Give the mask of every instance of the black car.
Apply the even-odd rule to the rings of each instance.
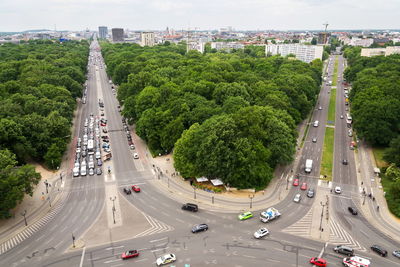
[[[375,245],[371,246],[371,249],[375,252],[382,256],[382,257],[386,257],[388,252],[380,246],[378,245]]]
[[[348,161],[345,159],[343,159],[342,164],[344,165],[348,165]]]
[[[348,207],[348,211],[353,215],[357,215],[358,213],[357,209],[354,207]]]
[[[123,191],[128,195],[130,195],[132,193],[131,189],[127,188],[124,188]]]
[[[307,197],[312,198],[314,197],[315,193],[314,189],[312,189],[310,188],[307,192]]]
[[[192,233],[202,232],[203,231],[207,231],[208,229],[208,225],[206,224],[197,224],[199,225],[195,225],[192,229],[192,231],[191,229]]]
[[[349,256],[353,256],[354,254],[354,250],[351,248],[343,245],[339,245],[333,248],[333,249],[335,252]]]
[[[184,210],[192,211],[193,212],[197,212],[198,210],[198,206],[195,204],[189,203],[187,203],[183,205],[182,208]]]

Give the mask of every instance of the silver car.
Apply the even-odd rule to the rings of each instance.
[[[295,202],[299,203],[301,199],[301,194],[296,194],[293,200]]]

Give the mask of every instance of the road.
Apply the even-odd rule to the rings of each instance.
[[[371,258],[375,266],[393,266],[399,262],[391,256],[385,259],[370,253],[368,248],[373,240],[389,249],[400,245],[386,237],[368,223],[362,215],[352,216],[347,211],[348,205],[360,205],[359,186],[357,182],[354,158],[348,147],[347,125],[343,119],[337,118],[335,125],[335,146],[334,179],[332,184],[321,183],[319,179],[321,156],[331,87],[324,84],[311,120],[320,122],[319,127],[310,127],[304,146],[298,153],[298,162],[292,174],[300,174],[300,181],[317,190],[316,198],[307,198],[304,191],[289,184],[287,197],[275,205],[283,213],[282,217],[267,224],[262,224],[258,218],[259,211],[254,211],[255,217],[245,221],[238,221],[236,212],[209,211],[202,208],[196,214],[181,210],[182,201],[165,193],[159,182],[144,149],[137,146],[134,151],[129,148],[127,138],[118,109],[118,104],[110,84],[95,41],[91,50],[98,59],[90,62],[87,86],[87,102],[82,106],[75,133],[77,137],[82,135],[84,121],[92,114],[101,117],[97,99],[103,99],[105,107],[104,113],[108,121],[107,127],[111,145],[112,160],[104,164],[103,171],[110,166],[111,172],[100,175],[71,178],[67,180],[62,199],[53,209],[54,215],[29,238],[21,241],[19,245],[0,256],[0,266],[122,266],[126,265],[145,266],[154,266],[156,258],[165,253],[175,253],[178,259],[175,266],[182,266],[187,263],[193,266],[310,266],[308,262],[310,257],[321,255],[328,260],[330,266],[341,266],[341,257],[331,250],[336,243],[347,243],[357,249],[357,254]],[[328,195],[331,213],[329,222],[323,221],[331,233],[328,241],[317,237],[310,239],[310,233],[319,223],[319,202]],[[121,253],[128,249],[138,249],[141,255],[137,258],[125,261],[120,260]],[[344,113],[343,91],[338,84],[337,95],[337,117]],[[268,227],[271,235],[258,241],[252,237],[253,233],[262,226]],[[210,227],[207,232],[192,234],[189,229],[197,223],[207,223]],[[122,189],[135,183],[141,187],[141,193],[124,194]],[[239,210],[247,208],[247,203],[221,199],[221,204],[237,205]],[[309,174],[304,173],[305,159],[313,159],[313,171]],[[330,187],[339,185],[344,189],[341,195],[330,194]],[[293,203],[293,196],[300,191],[303,197],[300,203]],[[339,76],[343,71],[343,58],[339,57]],[[76,237],[76,249],[72,249],[72,235]],[[349,165],[341,165],[342,158],[349,159]],[[332,76],[334,64],[330,64],[327,70]],[[139,159],[133,159],[133,152],[139,153]],[[263,200],[255,200],[254,204],[261,205]],[[115,209],[114,218],[112,208],[114,203]],[[311,138],[318,138],[314,144]]]

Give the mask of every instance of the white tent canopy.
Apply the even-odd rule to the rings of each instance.
[[[219,179],[212,179],[214,180],[210,180],[213,185],[216,186],[223,185],[223,182]]]
[[[199,182],[207,182],[208,180],[208,178],[204,177],[203,177],[196,178],[196,181]]]

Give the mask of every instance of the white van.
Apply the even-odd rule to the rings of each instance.
[[[79,167],[74,167],[73,170],[73,176],[75,177],[79,176],[80,171],[79,173]]]
[[[86,176],[87,174],[86,165],[82,165],[80,172],[81,176]]]
[[[313,124],[314,127],[318,127],[319,126],[319,122],[317,119]]]

